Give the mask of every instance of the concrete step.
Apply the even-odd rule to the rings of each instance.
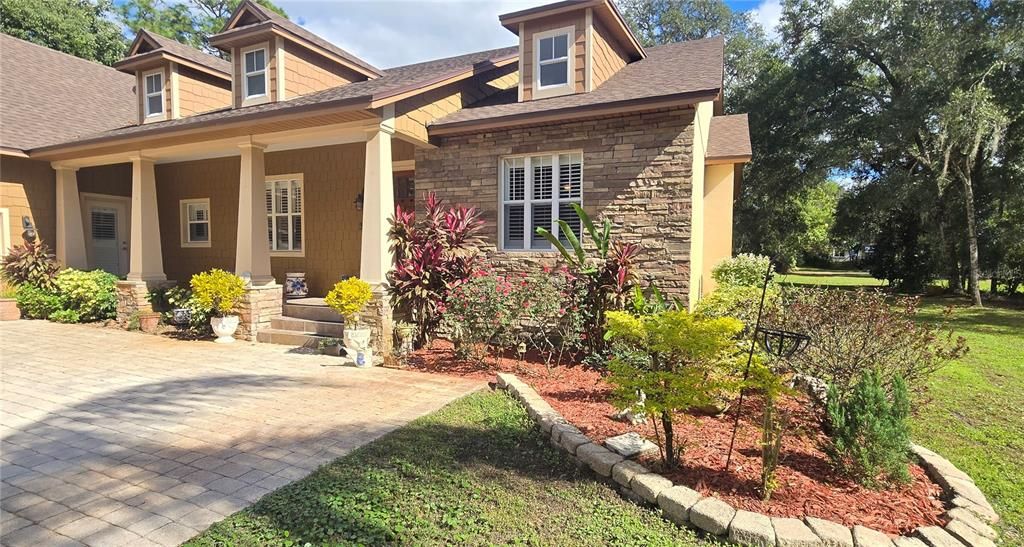
[[[292,301],[286,301],[283,306],[283,316],[291,318],[311,321],[330,322],[340,323],[344,320],[338,313],[323,304],[311,303],[304,303]]]
[[[298,332],[273,328],[263,329],[257,332],[257,341],[263,343],[267,343],[317,349],[320,341],[333,337],[309,333]]]
[[[340,337],[343,335],[344,327],[343,323],[328,321],[317,321],[285,316],[271,318],[271,327],[274,329],[298,332],[308,334],[313,334],[334,337]]]

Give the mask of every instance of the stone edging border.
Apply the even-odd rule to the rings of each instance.
[[[618,486],[624,497],[660,507],[664,517],[678,525],[692,527],[737,544],[764,547],[979,547],[994,547],[998,536],[989,524],[997,522],[998,516],[973,480],[944,458],[921,446],[911,445],[921,465],[950,499],[951,508],[944,513],[950,520],[946,527],[932,526],[916,528],[913,536],[902,536],[892,539],[882,532],[858,525],[850,528],[838,523],[812,517],[802,519],[771,517],[761,514],[735,509],[725,502],[713,497],[705,497],[684,485],[675,485],[668,479],[594,442],[566,420],[529,386],[512,374],[498,373],[496,384],[522,403],[529,415],[550,438],[552,445],[565,450],[579,465],[589,467],[594,473]]]

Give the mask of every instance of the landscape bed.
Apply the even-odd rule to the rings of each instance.
[[[679,484],[685,485],[704,495],[713,495],[737,508],[772,516],[798,518],[809,516],[835,521],[847,526],[862,525],[895,535],[923,526],[946,524],[940,486],[931,481],[919,465],[910,465],[912,482],[901,489],[872,490],[835,474],[821,447],[825,440],[806,398],[787,398],[784,405],[794,413],[794,431],[787,435],[778,472],[779,487],[768,502],[762,500],[758,491],[761,471],[759,442],[760,400],[748,397],[741,414],[740,427],[729,471],[723,470],[735,416],[731,410],[720,416],[698,415],[679,415],[676,434],[684,446],[680,467],[668,470],[663,467],[656,452],[646,454],[639,459],[640,463]],[[417,352],[410,361],[411,366],[432,372],[492,380],[496,371],[515,374],[532,387],[571,424],[596,442],[631,431],[653,439],[655,434],[649,420],[637,425],[614,419],[617,410],[609,401],[611,388],[598,372],[578,366],[548,368],[536,361],[504,357],[488,360],[487,366],[456,359],[449,342],[437,341],[430,349]]]

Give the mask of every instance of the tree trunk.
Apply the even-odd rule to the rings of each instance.
[[[946,268],[947,266],[947,278],[949,290],[954,294],[962,294],[960,270],[955,241],[948,233],[945,223],[945,206],[941,206],[940,211],[940,218],[936,219],[939,229],[940,239],[945,249],[947,257]]]
[[[665,436],[665,457],[667,466],[671,469],[677,465],[676,453],[674,447],[674,437],[672,423],[672,418],[669,412],[664,411],[660,414]]]
[[[980,271],[975,211],[970,171],[969,167],[960,175],[963,183],[968,236],[969,262],[970,267],[969,276],[969,291],[974,306],[983,307],[979,286],[980,276]]]

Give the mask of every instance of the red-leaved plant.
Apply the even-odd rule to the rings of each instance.
[[[397,205],[389,233],[391,249],[395,257],[395,267],[389,274],[389,293],[397,310],[409,316],[417,325],[416,345],[420,347],[434,335],[439,324],[445,298],[449,291],[465,282],[481,261],[478,252],[479,232],[484,226],[477,209],[460,206],[445,208],[441,200],[432,192],[426,196],[426,208],[424,218],[417,220],[415,211],[405,211]]]

